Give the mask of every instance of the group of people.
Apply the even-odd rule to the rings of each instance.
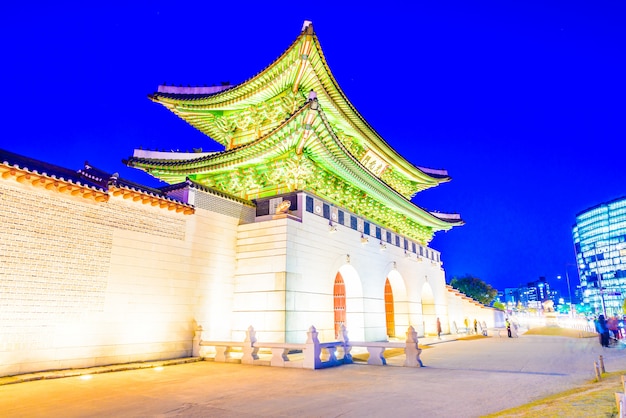
[[[477,319],[473,319],[473,331],[472,333],[472,328],[470,326],[469,319],[466,317],[464,321],[465,328],[468,335],[473,334],[478,334],[479,323]],[[437,335],[440,340],[441,339],[442,329],[441,323],[439,318],[436,319],[436,323]],[[486,336],[486,329],[481,325],[480,327],[484,335]]]
[[[606,319],[604,315],[599,315],[597,319],[594,322],[596,331],[599,335],[600,344],[604,347],[609,347],[612,337],[615,341],[623,338],[622,331],[620,324],[620,320],[615,316]]]
[[[472,330],[470,327],[469,319],[466,317],[464,320],[464,324],[468,334],[472,334]],[[478,333],[478,323],[477,319],[474,319],[473,324],[473,333],[476,334]]]

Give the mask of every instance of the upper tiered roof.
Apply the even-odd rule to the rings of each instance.
[[[226,150],[219,152],[170,153],[138,150],[125,162],[170,183],[177,183],[189,178],[196,182],[246,199],[250,199],[298,190],[307,190],[422,242],[429,241],[434,231],[445,230],[462,223],[460,217],[427,212],[409,201],[417,192],[450,180],[447,171],[416,167],[395,152],[363,118],[345,96],[329,69],[311,23],[306,21],[300,35],[282,55],[260,73],[241,84],[209,87],[186,87],[160,86],[150,99],[165,106],[174,113],[224,146]]]
[[[409,197],[422,190],[450,180],[447,171],[414,166],[400,155],[370,126],[344,94],[329,68],[311,22],[305,21],[301,33],[285,52],[257,75],[237,85],[202,87],[181,87],[160,85],[150,99],[163,105],[192,125],[229,149],[251,141],[272,130],[300,106],[311,91],[315,93],[320,104],[338,137],[356,157],[370,166],[377,175],[385,174],[404,183],[411,192],[399,191]]]

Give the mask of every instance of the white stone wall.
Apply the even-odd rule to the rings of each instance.
[[[38,371],[190,356],[195,327],[203,326],[203,339],[242,341],[250,324],[257,330],[257,339],[267,342],[304,342],[309,326],[317,327],[321,341],[334,340],[333,285],[339,271],[346,285],[347,324],[350,340],[387,340],[384,292],[387,277],[393,288],[396,336],[403,339],[408,325],[413,325],[420,335],[436,333],[436,317],[440,318],[446,332],[451,321],[489,315],[447,289],[437,252],[431,258],[407,255],[405,250],[390,243],[382,250],[379,239],[362,235],[363,220],[359,219],[357,231],[346,221],[331,233],[328,219],[304,210],[301,198],[297,215],[254,222],[254,207],[191,188],[189,198],[196,208],[194,215],[185,215],[118,196],[101,203],[8,180],[0,182],[0,211],[3,217],[0,232],[0,376]]]
[[[448,287],[447,292],[449,322],[442,322],[443,333],[449,333],[453,328],[453,322],[459,328],[465,327],[465,320],[467,319],[469,327],[473,328],[473,323],[475,318],[478,322],[485,322],[488,328],[494,328],[499,311],[489,307],[478,305],[473,300],[453,289]]]
[[[240,226],[237,244],[238,254],[235,290],[233,339],[241,341],[248,326],[254,326],[259,340],[267,342],[303,342],[310,325],[316,326],[322,341],[334,340],[333,286],[337,272],[341,272],[346,285],[347,307],[347,326],[351,340],[387,340],[384,298],[385,279],[389,277],[393,288],[396,317],[396,336],[403,338],[408,325],[412,325],[423,335],[425,326],[422,299],[424,286],[430,290],[428,306],[432,314],[427,318],[433,323],[428,325],[434,329],[437,314],[446,318],[447,302],[444,273],[439,262],[417,257],[406,257],[404,249],[391,245],[382,251],[378,239],[370,237],[367,243],[362,243],[362,233],[343,225],[336,225],[336,232],[330,232],[328,220],[320,216],[301,210],[302,220],[285,217],[279,219]]]
[[[236,237],[239,218],[197,209],[195,215],[185,215],[117,197],[103,203],[56,193],[11,181],[0,182],[0,212],[3,218],[0,233],[0,376],[43,370],[83,367],[116,363],[183,357],[191,354],[191,343],[197,322],[208,328],[210,336],[229,338]]]

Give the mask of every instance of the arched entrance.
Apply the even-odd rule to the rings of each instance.
[[[407,293],[405,284],[401,274],[395,269],[389,271],[385,280],[384,293],[386,328],[386,334],[389,338],[400,337],[404,335],[409,325],[409,306]]]
[[[427,281],[422,288],[422,315],[424,323],[424,335],[437,335],[437,322],[436,309],[433,291],[432,288]]]
[[[348,329],[350,340],[361,341],[365,339],[364,319],[365,317],[363,303],[363,292],[360,278],[356,270],[350,264],[345,264],[339,270],[335,277],[333,289],[334,331],[336,336],[342,324]]]
[[[341,327],[341,325],[345,325],[346,321],[346,301],[345,284],[342,277],[341,273],[338,272],[335,278],[333,296],[334,294],[334,319],[335,337],[338,337]]]
[[[393,291],[390,283],[388,278],[386,278],[385,285],[385,294],[384,292],[385,304],[386,328],[388,337],[392,338],[396,336],[395,333],[395,321],[394,304]]]

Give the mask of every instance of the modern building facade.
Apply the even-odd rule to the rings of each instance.
[[[580,277],[583,303],[591,305],[596,313],[605,313],[609,315],[624,315],[622,307],[626,293],[626,196],[593,206],[576,215],[576,222],[573,228],[573,238]]]
[[[308,328],[314,324],[322,341],[332,341],[343,324],[354,341],[380,341],[403,336],[410,325],[421,335],[435,334],[438,317],[446,333],[469,318],[494,326],[500,315],[446,285],[441,254],[428,245],[434,233],[464,224],[459,215],[426,211],[410,201],[417,192],[450,181],[447,171],[417,167],[400,156],[369,126],[342,92],[327,66],[311,23],[306,21],[301,33],[282,55],[257,75],[238,85],[213,87],[161,87],[150,97],[225,147],[223,151],[208,153],[199,149],[190,153],[137,150],[125,162],[169,183],[155,190],[87,165],[76,172],[5,151],[0,152],[0,206],[6,227],[0,229],[0,376],[42,370],[190,356],[195,333],[201,325],[203,340],[243,341],[247,328],[253,326],[259,338],[268,342],[304,342]]]

